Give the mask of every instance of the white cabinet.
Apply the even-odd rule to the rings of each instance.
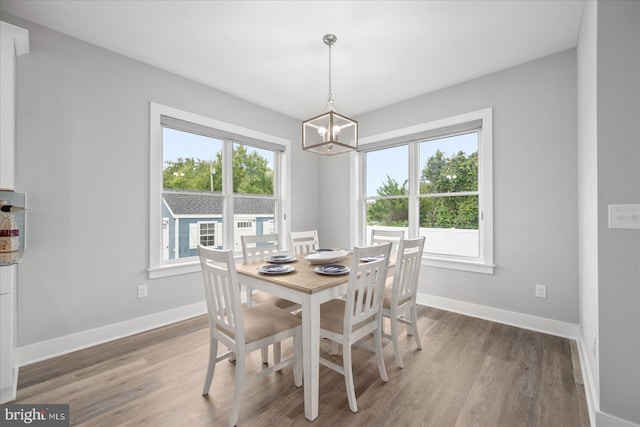
[[[0,91],[1,95],[0,104],[0,189],[9,190],[15,190],[15,66],[17,57],[29,52],[29,45],[28,30],[0,21]],[[17,264],[0,266],[0,403],[10,402],[16,398],[18,367],[16,356],[17,328],[16,303],[17,281]]]
[[[15,399],[17,380],[17,372],[18,370],[15,359],[14,352],[16,341],[15,306],[15,287],[17,275],[17,265],[0,267],[0,403],[8,402]]]

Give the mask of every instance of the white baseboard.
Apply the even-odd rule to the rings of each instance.
[[[630,421],[619,418],[601,411],[597,411],[596,416],[596,422],[591,426],[598,427],[640,427],[640,424],[637,424]]]
[[[599,403],[599,399],[589,360],[587,356],[587,347],[584,342],[582,332],[579,328],[579,334],[577,344],[584,384],[591,426],[596,427],[640,427],[640,425],[620,418],[607,413],[600,410]]]
[[[578,325],[570,323],[520,313],[487,306],[480,305],[436,296],[419,293],[417,297],[417,303],[428,306],[500,323],[514,326],[562,337],[576,340],[578,335]]]
[[[587,353],[587,349],[582,336],[582,331],[579,327],[578,332],[577,347],[581,368],[587,403],[589,413],[590,425],[594,427],[597,425],[596,421],[596,417],[599,407],[599,400],[594,378],[592,374],[592,371]]]
[[[207,313],[206,303],[203,301],[198,303],[113,324],[25,346],[17,347],[17,361],[19,366],[23,366],[40,361],[86,348],[153,329]]]

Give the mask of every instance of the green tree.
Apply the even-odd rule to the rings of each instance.
[[[439,197],[422,198],[420,202],[420,226],[431,228],[447,228],[478,229],[478,196],[461,196],[457,195],[441,196],[444,194],[471,191],[477,191],[478,161],[477,151],[467,156],[462,150],[452,157],[446,157],[442,151],[438,150],[427,161],[421,173],[420,194],[439,194]]]
[[[408,226],[408,201],[406,197],[394,199],[379,199],[368,206],[368,222],[373,225],[396,226]],[[395,180],[391,178],[387,175],[387,180],[384,185],[376,190],[378,196],[382,197],[389,196],[407,196],[407,180],[401,185]]]
[[[175,161],[166,161],[163,173],[163,182],[164,188],[202,191],[222,191],[222,153],[218,152],[213,160],[189,158],[184,159],[180,158]],[[273,194],[274,173],[268,164],[268,160],[261,156],[255,151],[249,151],[243,145],[233,145],[233,189],[234,193],[251,194]]]

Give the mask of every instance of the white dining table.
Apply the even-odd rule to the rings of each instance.
[[[320,336],[320,304],[334,298],[342,296],[346,293],[349,275],[324,275],[312,271],[318,265],[312,265],[303,258],[308,254],[301,254],[296,257],[297,261],[290,264],[294,266],[296,270],[287,274],[271,275],[259,273],[258,268],[267,264],[266,262],[240,263],[236,265],[240,283],[250,288],[266,292],[300,304],[302,313],[303,345],[303,378],[305,415],[308,420],[312,421],[318,417],[319,399]],[[349,266],[351,261],[350,255],[339,261],[331,263]]]

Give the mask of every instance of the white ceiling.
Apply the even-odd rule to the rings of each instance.
[[[328,48],[322,42],[323,34],[334,33],[339,39],[332,49],[332,91],[338,111],[352,117],[368,111],[500,70],[576,46],[584,0],[363,1],[136,1],[1,0],[1,10],[190,79],[299,119],[304,119],[323,112],[328,91]]]

